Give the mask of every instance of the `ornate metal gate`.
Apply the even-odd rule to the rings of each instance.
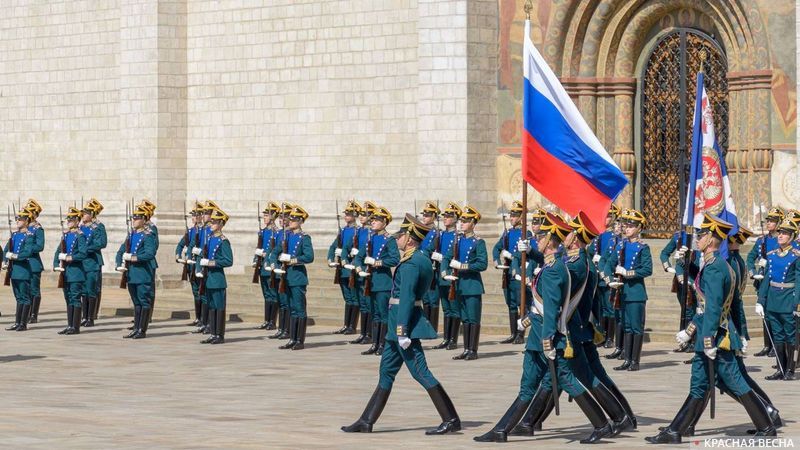
[[[728,140],[728,104],[727,63],[723,50],[713,38],[699,31],[688,29],[679,29],[662,37],[655,45],[644,67],[641,98],[642,132],[641,208],[648,220],[647,235],[654,237],[667,237],[680,227],[688,177],[688,163],[691,151],[693,117],[697,74],[704,58],[705,86],[714,110],[715,129],[719,145],[726,153]]]

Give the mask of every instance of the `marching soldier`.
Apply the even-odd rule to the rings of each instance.
[[[448,280],[455,283],[454,287],[456,300],[461,314],[461,320],[464,324],[464,349],[462,353],[453,357],[454,360],[473,360],[478,359],[482,302],[482,296],[484,288],[480,271],[486,271],[488,264],[488,258],[485,241],[477,236],[474,231],[476,224],[481,220],[481,215],[474,207],[466,205],[459,219],[461,235],[456,236],[455,241],[446,255],[442,266],[448,268],[441,274]]]
[[[147,212],[146,221],[146,225],[150,230],[155,239],[155,249],[157,254],[159,246],[159,235],[157,226],[152,220],[152,218],[156,209],[156,205],[147,199],[142,199],[139,205]],[[150,307],[148,311],[149,315],[147,318],[148,323],[152,320],[152,316],[156,297],[156,291],[157,277],[156,273],[158,266],[157,257],[154,257],[150,263],[152,274],[152,282],[150,285],[151,290],[150,295],[151,300],[149,305]]]
[[[190,326],[197,326],[202,324],[202,305],[201,298],[199,294],[199,283],[195,276],[194,261],[191,248],[195,247],[199,248],[200,244],[199,236],[203,227],[203,205],[196,201],[190,213],[192,221],[192,225],[178,243],[175,251],[177,263],[185,265],[193,297],[195,310],[195,320],[187,325]]]
[[[692,365],[690,392],[684,403],[668,427],[655,436],[645,438],[652,443],[681,443],[681,431],[687,429],[703,411],[706,398],[717,379],[709,379],[709,365],[713,365],[718,380],[738,398],[757,428],[756,436],[775,436],[776,432],[766,409],[742,377],[734,354],[741,349],[741,342],[736,327],[731,324],[730,307],[733,300],[734,282],[732,269],[719,254],[719,246],[734,226],[716,217],[705,214],[698,236],[698,247],[703,253],[704,264],[697,277],[698,297],[704,299],[705,307],[695,346],[695,354]]]
[[[207,243],[211,235],[210,222],[213,211],[219,209],[218,205],[213,200],[208,200],[202,205],[201,212],[201,225],[198,230],[196,245],[191,248],[191,258],[187,258],[187,263],[191,264],[194,268],[195,276],[195,281],[198,286],[198,294],[201,304],[201,322],[192,334],[209,334],[211,330],[209,319],[209,312],[208,299],[206,294],[200,290],[200,285],[204,280],[198,279],[197,274],[199,270],[199,260],[201,259]]]
[[[643,279],[652,275],[652,259],[650,250],[648,245],[640,240],[640,232],[647,220],[641,212],[631,209],[625,209],[620,217],[622,224],[624,238],[610,254],[605,264],[604,275],[607,284],[613,289],[623,289],[620,293],[620,299],[624,324],[624,363],[613,369],[621,370],[638,371],[643,339],[645,313],[647,294]]]
[[[570,276],[564,261],[558,255],[561,243],[571,231],[570,226],[557,216],[548,212],[541,229],[542,233],[537,236],[537,249],[544,257],[542,269],[533,280],[534,301],[526,318],[520,320],[518,327],[531,329],[526,346],[523,363],[523,372],[518,395],[508,410],[490,432],[474,438],[478,442],[505,442],[509,433],[527,410],[537,389],[548,371],[556,373],[556,385],[569,393],[594,426],[592,434],[580,443],[593,443],[616,433],[605,416],[600,406],[575,375],[565,356],[566,342],[566,331],[559,327],[559,316],[564,312],[564,306],[570,297]],[[529,252],[531,247],[527,239],[520,239],[517,248],[519,252]]]
[[[430,229],[414,218],[407,215],[406,220],[409,224],[396,234],[397,243],[403,254],[395,273],[390,303],[385,349],[381,357],[379,382],[362,415],[354,424],[340,428],[345,432],[371,433],[374,424],[380,416],[388,400],[396,376],[403,364],[407,366],[412,377],[424,387],[428,393],[443,421],[437,429],[425,431],[429,436],[461,431],[461,421],[451,400],[442,386],[429,370],[420,339],[435,339],[436,333],[423,315],[420,300],[428,291],[433,277],[431,259],[419,250],[420,243],[426,236]]]
[[[349,343],[353,344],[372,344],[372,307],[370,297],[363,294],[364,279],[357,275],[355,260],[359,253],[359,249],[365,246],[370,234],[370,229],[371,217],[377,207],[372,201],[366,201],[363,207],[359,212],[359,226],[352,241],[345,241],[343,249],[343,267],[348,270],[353,274],[354,282],[354,290],[359,302],[359,308],[361,329],[359,337]]]
[[[444,337],[441,343],[432,348],[437,349],[456,350],[461,322],[461,313],[457,300],[449,300],[449,293],[452,282],[442,275],[446,268],[443,264],[444,255],[451,251],[457,231],[457,224],[462,212],[460,206],[453,202],[449,202],[442,214],[445,229],[440,232],[440,236],[436,248],[432,248],[431,258],[438,267],[439,273],[434,276],[437,280],[437,293],[444,315]]]
[[[513,276],[510,271],[514,252],[518,241],[522,235],[521,227],[523,206],[521,202],[513,201],[509,213],[511,225],[511,229],[505,229],[492,251],[495,268],[502,271],[502,283],[505,302],[509,311],[510,336],[499,343],[508,343],[521,344],[525,341],[517,329],[517,323],[519,315],[520,284],[513,282]],[[531,237],[530,232],[527,237]]]
[[[216,209],[211,213],[209,226],[211,234],[206,245],[206,250],[199,262],[200,270],[205,270],[204,279],[209,315],[210,337],[200,342],[208,344],[220,344],[224,343],[226,316],[226,292],[227,284],[224,272],[224,268],[232,266],[233,262],[233,256],[230,242],[222,233],[222,229],[230,217],[220,209]]]
[[[43,209],[36,200],[32,198],[28,200],[24,210],[31,212],[31,220],[28,227],[29,231],[34,234],[34,240],[33,257],[29,260],[31,267],[32,274],[31,281],[31,290],[32,304],[29,323],[37,323],[41,300],[41,275],[44,269],[40,254],[44,250],[45,242],[45,234],[42,226],[37,220]]]
[[[107,247],[107,234],[104,225],[96,218],[104,208],[98,200],[92,198],[82,209],[81,223],[80,230],[86,241],[86,259],[82,262],[85,270],[85,280],[83,284],[84,291],[82,296],[81,307],[83,314],[82,326],[93,327],[99,308],[98,304],[100,296],[101,273],[104,262],[101,250]]]
[[[763,319],[768,320],[768,330],[771,334],[777,361],[778,369],[775,373],[764,378],[768,380],[793,380],[795,375],[796,319],[800,314],[800,283],[798,258],[800,252],[792,247],[792,242],[798,233],[798,226],[788,219],[781,222],[777,228],[777,238],[778,248],[768,252],[764,274],[757,274],[753,277],[760,282],[756,313]]]
[[[748,254],[746,261],[747,270],[750,278],[754,280],[753,285],[758,294],[761,280],[755,276],[760,274],[763,278],[764,271],[767,261],[767,254],[778,247],[777,238],[777,225],[784,220],[785,214],[784,210],[778,206],[770,208],[766,217],[766,234],[758,238]],[[764,347],[758,352],[753,355],[757,357],[764,356],[774,357],[775,355],[769,337],[772,331],[768,329],[769,322],[764,320],[763,327],[763,337]]]
[[[436,203],[428,201],[420,213],[420,222],[431,230],[420,245],[420,250],[429,257],[437,248],[441,240],[441,233],[437,226],[433,222],[438,222],[441,211]],[[439,286],[440,270],[438,262],[434,262],[434,276],[429,290],[423,300],[423,313],[438,334],[439,312]]]
[[[4,248],[4,257],[3,268],[10,272],[10,280],[16,304],[15,324],[5,330],[26,331],[31,307],[31,290],[32,268],[31,262],[36,244],[34,235],[28,227],[33,218],[31,211],[23,210],[17,213],[16,220],[17,231],[13,233],[11,238]]]
[[[276,231],[275,245],[271,252],[267,258],[267,264],[264,269],[276,275],[276,288],[277,292],[279,305],[278,320],[278,331],[273,335],[269,336],[270,339],[290,339],[291,306],[285,282],[285,275],[286,271],[281,267],[276,266],[278,263],[276,253],[282,250],[286,244],[288,249],[288,238],[291,233],[289,229],[289,215],[293,209],[293,204],[284,201],[281,205],[279,217],[281,221],[281,229]]]
[[[687,325],[695,314],[694,305],[692,301],[693,295],[692,287],[694,279],[694,272],[685,268],[684,256],[689,250],[687,246],[689,243],[686,232],[681,230],[674,233],[660,254],[660,260],[665,272],[673,274],[672,291],[676,294],[679,305],[683,313],[680,319],[680,330],[685,329]],[[677,352],[691,351],[690,344],[681,345],[673,351]],[[693,251],[690,254],[690,264],[692,266],[697,259],[699,252]],[[688,276],[686,288],[686,293],[683,288],[684,278]],[[672,256],[675,260],[675,265],[674,267],[669,263]]]
[[[62,237],[62,244],[56,248],[53,261],[54,271],[61,272],[59,276],[63,278],[63,293],[67,308],[67,327],[58,333],[64,335],[80,334],[81,320],[83,306],[82,299],[86,291],[84,285],[87,280],[87,261],[88,256],[87,238],[79,226],[82,216],[82,212],[76,208],[70,207],[66,216],[67,229]],[[89,269],[94,270],[96,266],[89,264]]]
[[[260,248],[255,249],[253,265],[261,263],[257,269],[259,272],[259,280],[265,304],[264,322],[255,329],[275,330],[276,326],[276,319],[279,309],[277,286],[275,282],[275,277],[267,261],[267,258],[275,247],[275,243],[277,236],[277,229],[274,223],[281,211],[280,205],[273,201],[270,201],[262,213],[264,226],[260,232],[261,236],[260,240],[262,244]]]
[[[282,276],[291,312],[288,328],[289,336],[289,341],[278,348],[283,349],[300,350],[304,349],[307,325],[306,295],[308,280],[306,265],[314,262],[314,256],[311,237],[300,229],[310,215],[299,205],[293,205],[287,219],[288,223],[285,246],[277,246],[272,252],[273,260],[282,267],[274,267],[275,273]]]
[[[597,290],[592,310],[595,320],[600,321],[600,326],[605,338],[603,345],[606,349],[614,347],[615,338],[621,344],[624,324],[616,322],[615,311],[610,302],[610,292],[605,280],[601,277],[598,281]],[[588,250],[596,269],[600,272],[604,266],[606,254],[616,246],[617,236],[614,229],[620,212],[619,207],[612,203],[606,216],[605,231],[594,239]]]
[[[334,268],[339,268],[337,280],[345,303],[343,325],[340,329],[333,333],[349,335],[356,332],[359,315],[359,299],[356,291],[355,274],[349,269],[341,266],[345,260],[343,249],[348,242],[352,244],[357,234],[358,229],[356,223],[361,207],[355,200],[350,200],[343,211],[345,225],[339,232],[329,248],[328,255],[328,266]]]
[[[156,248],[155,236],[146,224],[150,211],[138,205],[134,210],[131,217],[132,229],[126,241],[120,246],[115,259],[117,271],[123,273],[127,280],[127,286],[129,294],[134,305],[134,321],[133,330],[124,338],[141,339],[146,338],[150,315],[151,285],[154,282],[151,261],[155,258]]]
[[[392,284],[392,274],[391,269],[399,263],[400,256],[395,238],[386,232],[386,228],[392,219],[391,213],[384,207],[379,207],[372,213],[371,222],[371,231],[368,239],[360,249],[354,262],[359,276],[364,280],[364,295],[369,297],[372,308],[372,344],[370,348],[362,353],[363,355],[374,354],[381,355],[385,347],[385,338],[388,324],[387,317]]]

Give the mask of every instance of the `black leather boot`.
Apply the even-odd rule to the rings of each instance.
[[[276,333],[268,337],[270,339],[277,339],[281,338],[287,325],[286,318],[284,313],[288,309],[280,307],[278,311],[278,327]]]
[[[254,329],[265,330],[267,327],[269,312],[269,303],[265,301],[264,302],[264,312],[263,316],[264,318],[262,323],[254,328]]]
[[[753,436],[776,436],[777,434],[776,430],[763,403],[759,400],[755,393],[751,390],[744,395],[740,397],[740,401],[757,429]]]
[[[195,320],[188,324],[188,326],[198,326],[201,322],[201,311],[202,305],[201,301],[200,301],[196,299],[194,300],[195,314]]]
[[[352,344],[360,344],[365,340],[367,335],[367,331],[368,313],[360,310],[360,333],[358,337],[350,342]]]
[[[58,334],[63,335],[67,334],[68,331],[73,328],[73,311],[74,307],[70,306],[67,306],[67,327],[58,332]]]
[[[84,315],[88,314],[85,323],[82,324],[86,327],[93,327],[94,323],[93,312],[96,306],[96,297],[87,297],[87,305],[88,311]]]
[[[509,311],[510,336],[499,343],[503,344],[507,344],[512,343],[516,339],[517,331],[517,326],[518,312],[514,311]]]
[[[435,332],[438,334],[439,314],[440,308],[437,306],[431,306],[431,315],[429,321]]]
[[[611,424],[607,421],[602,409],[595,399],[586,391],[581,394],[574,397],[574,400],[590,421],[594,428],[592,434],[579,442],[583,444],[589,444],[594,443],[606,437],[614,435],[614,431]]]
[[[337,330],[332,333],[333,334],[343,334],[347,328],[348,327],[349,311],[350,305],[346,304],[345,305],[343,311],[343,323],[341,327]]]
[[[789,381],[795,379],[795,352],[796,348],[795,345],[789,344],[785,344],[786,360],[786,373],[783,380]]]
[[[492,430],[482,435],[472,438],[478,442],[507,442],[508,434],[525,413],[529,406],[531,401],[524,402],[518,396],[509,408]]]
[[[22,304],[18,303],[16,304],[15,319],[15,324],[10,327],[6,328],[7,331],[13,331],[17,329],[21,324],[21,322]]]
[[[66,333],[67,335],[80,334],[81,321],[82,313],[82,307],[74,307],[73,310],[73,320],[72,318],[73,327]],[[88,306],[88,301],[87,304]]]
[[[227,316],[226,313],[226,309],[222,308],[221,310],[217,310],[215,320],[216,325],[215,330],[215,337],[208,343],[214,345],[219,344],[223,344],[224,342],[225,329]]]
[[[358,327],[359,309],[357,305],[351,305],[350,310],[350,314],[348,320],[348,327],[343,334],[348,335],[355,334]]]
[[[454,317],[453,322],[451,326],[451,338],[449,343],[446,349],[449,350],[454,350],[458,348],[458,340],[460,332],[461,319],[458,317]]]
[[[388,327],[388,322],[381,322],[378,329],[379,333],[376,339],[378,343],[378,345],[374,353],[375,355],[379,356],[383,353],[385,346],[385,340]]]
[[[215,309],[208,309],[208,320],[210,332],[210,336],[200,342],[202,344],[209,344],[216,338],[217,334],[217,315],[218,311]]]
[[[624,336],[623,350],[624,354],[624,361],[622,365],[612,368],[615,370],[626,370],[630,367],[632,362],[633,344],[633,335],[629,333],[625,333]]]
[[[146,338],[146,333],[148,329],[150,320],[149,320],[152,316],[152,308],[141,308],[139,316],[139,326],[138,330],[130,339],[142,339]]]
[[[307,325],[307,317],[298,318],[297,341],[291,349],[294,350],[300,350],[304,349],[304,343],[306,335]]]
[[[426,431],[426,435],[440,435],[452,432],[456,432],[461,430],[461,424],[460,419],[451,400],[443,388],[440,383],[427,391],[443,422],[435,429]]]
[[[283,345],[278,347],[280,349],[291,349],[297,342],[297,332],[298,318],[294,317],[290,317],[289,322],[289,340]]]
[[[275,330],[277,326],[277,318],[280,311],[279,304],[276,300],[276,302],[268,302],[270,306],[270,312],[267,330]]]
[[[641,354],[643,343],[644,334],[634,334],[632,338],[632,343],[631,362],[627,370],[630,371],[638,371],[640,362]]]
[[[80,323],[80,325],[85,325],[85,324],[87,320],[86,314],[88,313],[88,299],[87,297],[82,295],[80,298],[80,302],[82,311],[82,315]]]
[[[611,391],[601,383],[589,390],[603,410],[613,422],[613,432],[610,436],[615,436],[622,432],[633,428],[633,424],[631,418],[627,415],[622,406],[617,400]]]
[[[470,324],[471,328],[470,333],[470,338],[469,353],[465,356],[464,360],[474,360],[478,359],[478,352],[481,324]]]
[[[778,342],[774,344],[774,349],[776,353],[776,357],[778,364],[777,371],[773,374],[765,377],[766,380],[781,380],[784,378],[785,372],[787,368],[786,361],[786,353],[785,348],[786,344],[782,342]]]
[[[612,384],[606,386],[620,404],[624,410],[626,414],[631,420],[632,428],[637,429],[638,425],[636,417],[629,403],[625,397],[614,383],[610,383]]]
[[[19,332],[27,330],[27,325],[30,313],[31,305],[27,304],[22,306],[20,316],[21,321],[19,325],[15,331]]]
[[[535,431],[535,425],[549,405],[552,404],[552,389],[545,390],[539,387],[536,392],[527,411],[520,422],[511,430],[510,434],[518,436],[533,436]]]
[[[133,338],[137,333],[141,324],[142,308],[141,306],[134,306],[134,321],[133,330],[127,335],[123,338]]]
[[[517,331],[516,337],[512,344],[524,344],[525,342],[525,332],[523,329],[522,331],[518,330]]]
[[[341,427],[342,431],[350,433],[354,433],[358,432],[365,433],[371,433],[374,424],[380,416],[388,400],[391,391],[383,389],[378,386],[373,393],[361,416],[357,421],[350,425]]]
[[[606,318],[606,324],[605,333],[606,339],[604,343],[604,348],[613,348],[614,346],[616,330],[616,322],[615,318],[611,317],[612,318]]]
[[[380,322],[372,322],[372,345],[366,350],[361,352],[362,355],[369,355],[373,354],[377,351],[379,344],[380,326],[381,326]]]
[[[443,322],[443,338],[442,342],[437,345],[432,347],[434,349],[442,349],[447,347],[450,341],[451,337],[451,331],[453,322],[452,317],[445,316]]]
[[[471,324],[464,324],[463,331],[464,336],[463,337],[464,345],[462,353],[458,355],[452,357],[453,360],[461,360],[465,359],[470,350],[471,336],[472,329]]]
[[[201,303],[201,311],[200,322],[197,329],[193,330],[192,333],[197,334],[203,334],[206,328],[209,324],[209,309],[207,303]]]
[[[615,336],[616,347],[613,352],[605,356],[606,359],[618,359],[624,356],[624,326],[621,324],[616,324],[614,332]]]
[[[33,306],[31,316],[29,323],[38,323],[38,319],[39,311],[41,303],[41,296],[36,296],[32,298]]]
[[[691,425],[695,417],[697,411],[700,410],[701,414],[705,403],[705,399],[699,399],[688,396],[669,426],[662,430],[655,436],[645,438],[646,441],[657,444],[666,443],[677,444],[682,442],[681,431],[688,429]]]
[[[763,334],[764,346],[760,351],[754,354],[754,356],[759,357],[766,356],[772,351],[772,347],[769,340],[769,332],[767,328],[766,322],[763,322],[762,325]]]

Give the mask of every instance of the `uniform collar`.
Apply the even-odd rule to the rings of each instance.
[[[475,236],[474,230],[470,232],[466,233],[465,232],[463,236],[466,238],[471,238]]]

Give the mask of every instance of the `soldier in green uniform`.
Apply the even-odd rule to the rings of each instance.
[[[798,232],[798,226],[792,221],[787,219],[778,224],[777,237],[778,248],[768,252],[766,267],[763,275],[756,275],[760,281],[758,300],[756,306],[756,313],[762,318],[767,320],[774,345],[778,369],[774,374],[766,377],[767,380],[793,380],[795,372],[796,328],[796,319],[800,314],[800,280],[798,259],[800,252],[792,247],[792,243]]]
[[[592,313],[604,336],[603,347],[608,348],[614,347],[617,331],[617,326],[614,309],[610,302],[610,294],[609,289],[604,279],[600,277],[592,309]],[[606,255],[614,248],[618,239],[615,228],[620,211],[619,207],[612,203],[607,214],[605,224],[606,230],[594,239],[587,249],[594,265],[598,272],[604,267]],[[619,338],[621,341],[623,328],[619,327]]]
[[[734,297],[735,283],[733,270],[719,254],[719,246],[734,226],[706,213],[698,235],[698,248],[703,254],[704,263],[696,282],[698,299],[705,305],[702,321],[697,331],[698,335],[695,345],[695,354],[692,364],[690,392],[681,408],[668,427],[655,436],[645,438],[650,443],[681,443],[681,430],[687,429],[703,411],[707,395],[715,382],[723,384],[741,403],[756,426],[758,436],[775,436],[776,432],[765,407],[742,377],[735,355],[742,348],[738,331],[731,322],[730,309]],[[708,367],[714,365],[717,379],[710,381]]]
[[[233,265],[233,255],[230,242],[222,233],[222,229],[230,217],[220,209],[215,209],[211,214],[209,223],[211,234],[206,245],[206,250],[199,262],[199,267],[205,270],[204,280],[209,312],[210,337],[200,342],[208,344],[220,344],[224,343],[226,316],[226,292],[227,284],[224,269]]]
[[[445,255],[450,251],[455,239],[457,223],[463,211],[455,202],[449,202],[442,214],[442,218],[444,229],[440,231],[439,239],[435,248],[431,248],[430,256],[439,272],[436,276],[437,282],[437,293],[444,315],[444,335],[441,343],[432,348],[437,349],[443,349],[452,350],[456,349],[459,335],[461,320],[461,313],[456,299],[450,300],[449,293],[452,282],[444,277],[446,267],[442,263]]]
[[[438,203],[427,201],[419,215],[419,221],[431,230],[420,245],[420,250],[430,257],[433,252],[436,251],[441,240],[441,232],[438,228],[437,223],[441,214]],[[439,296],[439,283],[440,271],[439,262],[433,262],[434,276],[431,284],[431,288],[423,300],[423,313],[438,334],[439,314],[440,309]]]
[[[69,207],[66,217],[67,229],[62,237],[63,249],[61,245],[56,247],[53,262],[54,271],[63,273],[58,276],[63,276],[63,293],[67,309],[67,327],[58,333],[70,335],[80,333],[82,309],[83,309],[82,298],[85,293],[84,285],[87,278],[87,263],[88,253],[86,236],[79,225],[83,213],[75,207]],[[93,261],[90,261],[88,269],[94,269]]]
[[[464,349],[462,353],[452,357],[456,360],[473,360],[478,359],[482,303],[482,296],[485,291],[480,272],[487,270],[488,258],[485,241],[477,236],[474,231],[476,224],[481,220],[481,215],[474,207],[466,205],[459,220],[461,234],[456,236],[455,242],[446,255],[442,266],[447,268],[445,278],[456,283],[456,297],[461,313],[461,319],[464,325]]]
[[[93,198],[83,207],[82,212],[80,229],[86,240],[86,258],[83,262],[85,273],[85,280],[83,284],[84,291],[82,295],[81,307],[83,315],[81,325],[88,327],[94,326],[100,293],[101,273],[104,262],[101,251],[107,246],[107,234],[104,225],[96,218],[104,208],[98,200]]]
[[[531,309],[525,318],[519,320],[519,328],[530,328],[523,363],[523,372],[518,395],[511,406],[491,431],[474,439],[480,442],[505,442],[509,433],[519,421],[530,405],[536,391],[549,369],[556,372],[558,386],[570,394],[594,427],[592,434],[580,443],[593,443],[616,433],[600,406],[576,377],[565,356],[567,330],[559,326],[561,314],[566,314],[566,307],[570,298],[570,274],[559,253],[561,244],[571,231],[571,227],[555,214],[548,213],[537,237],[537,251],[543,255],[543,266],[532,281],[534,297]],[[531,247],[527,239],[521,239],[517,246],[518,251],[530,253]]]
[[[352,284],[352,293],[354,296],[354,302],[358,303],[360,330],[360,335],[349,343],[353,344],[372,344],[372,307],[369,296],[363,295],[363,279],[357,275],[355,260],[359,252],[359,248],[366,243],[370,233],[370,223],[372,214],[377,207],[372,201],[366,201],[362,208],[359,204],[358,215],[358,219],[359,223],[352,239],[343,241],[342,256],[342,262],[344,269],[349,270],[351,275],[348,281],[348,285]]]
[[[192,225],[180,240],[175,248],[176,263],[185,265],[188,272],[188,278],[193,296],[195,311],[195,319],[187,325],[190,326],[198,326],[203,323],[202,318],[202,304],[199,292],[199,283],[195,276],[195,271],[194,267],[196,262],[192,254],[192,248],[200,246],[200,234],[203,227],[203,205],[196,201],[190,212],[192,221]]]
[[[262,244],[260,248],[256,248],[254,253],[253,266],[259,273],[259,282],[264,300],[265,304],[264,316],[264,322],[255,329],[275,330],[276,326],[275,321],[279,311],[279,307],[277,285],[271,267],[267,261],[267,258],[274,248],[278,230],[275,226],[275,221],[280,213],[281,209],[280,205],[274,201],[270,201],[262,212],[263,227],[260,231],[261,235],[259,239]]]
[[[156,255],[159,247],[159,235],[157,226],[152,220],[156,208],[155,204],[147,199],[142,199],[138,206],[142,207],[147,212],[146,221],[146,225],[150,230],[155,240]],[[158,267],[157,257],[154,257],[150,262],[150,266],[152,274],[152,282],[150,285],[150,306],[147,319],[148,323],[152,321],[152,315],[154,310],[156,295],[157,276],[156,272]]]
[[[777,225],[785,219],[785,211],[780,207],[775,206],[769,209],[765,219],[766,225],[766,234],[759,236],[747,256],[746,265],[750,278],[754,280],[753,285],[757,293],[764,276],[764,272],[767,262],[767,254],[772,251],[778,248],[777,235]],[[763,337],[764,347],[759,351],[753,355],[757,357],[765,356],[774,357],[775,353],[769,338],[771,332],[768,328],[769,322],[765,319],[762,324],[763,328]]]
[[[522,235],[521,229],[523,205],[520,201],[513,201],[509,213],[511,228],[504,231],[493,248],[492,254],[496,269],[502,270],[502,286],[506,305],[509,311],[509,317],[510,333],[509,337],[499,342],[505,344],[509,343],[520,344],[524,342],[523,337],[516,328],[519,315],[520,284],[514,282],[514,277],[511,271],[513,259],[513,254],[516,250],[517,243]],[[527,239],[532,236],[528,232]]]
[[[290,339],[290,324],[291,308],[288,290],[285,289],[285,271],[282,266],[277,260],[278,252],[283,248],[285,239],[287,241],[290,234],[289,228],[289,215],[294,207],[291,203],[285,202],[281,204],[279,216],[281,223],[280,229],[276,230],[276,237],[274,242],[274,246],[267,259],[265,270],[275,274],[276,290],[278,297],[279,308],[278,317],[278,331],[268,338],[273,339]],[[284,279],[283,289],[280,289],[280,284],[279,279]]]
[[[32,274],[31,279],[31,298],[32,306],[30,312],[30,316],[29,323],[37,323],[41,300],[41,275],[44,269],[40,254],[44,250],[45,242],[45,234],[42,225],[38,222],[38,218],[43,209],[35,199],[31,198],[23,209],[31,213],[31,220],[28,227],[29,231],[34,234],[34,253],[30,261]]]
[[[133,330],[124,338],[141,339],[146,338],[150,314],[151,285],[154,281],[151,262],[155,256],[156,250],[155,237],[146,223],[149,211],[141,207],[136,207],[132,213],[131,219],[132,223],[132,229],[126,240],[119,248],[115,259],[117,272],[122,272],[127,279],[127,286],[129,294],[134,305],[134,321]]]
[[[644,335],[644,323],[647,294],[644,282],[645,278],[652,275],[652,258],[649,246],[640,239],[640,233],[646,222],[644,215],[639,211],[632,209],[625,209],[619,218],[622,222],[624,239],[609,255],[603,269],[603,277],[611,289],[622,289],[621,298],[624,326],[624,356],[625,362],[613,370],[623,370],[638,371]]]
[[[298,205],[293,205],[291,211],[288,215],[288,233],[285,237],[287,241],[286,249],[277,246],[273,251],[273,260],[282,265],[284,272],[286,291],[290,306],[289,341],[279,348],[283,349],[300,350],[304,349],[307,326],[306,296],[308,281],[306,266],[314,261],[314,255],[311,237],[303,231],[301,227],[309,217],[308,213]]]
[[[403,253],[395,273],[388,317],[389,328],[386,337],[387,344],[381,357],[379,383],[360,418],[353,424],[341,427],[343,431],[369,433],[386,405],[396,376],[402,366],[406,365],[412,377],[426,389],[443,421],[437,429],[426,431],[429,436],[461,431],[461,421],[451,400],[442,386],[429,370],[420,339],[435,339],[436,333],[422,313],[422,299],[428,291],[432,280],[432,266],[430,258],[418,249],[430,229],[414,218],[407,215],[405,221],[409,224],[396,234],[397,244]]]
[[[355,275],[352,271],[342,266],[344,260],[343,249],[348,241],[352,244],[357,235],[358,228],[356,222],[361,206],[354,200],[350,200],[343,211],[345,226],[338,231],[337,235],[329,247],[327,258],[328,266],[338,270],[338,277],[336,281],[340,288],[344,302],[344,315],[342,327],[333,333],[350,335],[356,332],[359,314],[359,300],[356,292]]]
[[[399,263],[400,256],[395,238],[386,232],[386,228],[393,218],[387,207],[379,207],[372,213],[371,224],[371,230],[368,240],[359,248],[359,252],[354,261],[358,275],[364,280],[364,293],[369,292],[370,301],[372,305],[372,328],[373,342],[371,347],[362,353],[363,355],[372,354],[380,355],[385,347],[385,338],[388,325],[387,319],[389,302],[392,286],[392,276],[391,269]]]
[[[34,256],[36,246],[35,235],[28,227],[33,218],[32,212],[22,210],[16,214],[16,224],[17,230],[13,233],[11,238],[4,248],[4,258],[3,269],[11,271],[11,284],[16,303],[15,324],[5,330],[26,331],[31,307],[31,281],[33,276],[31,260]]]

